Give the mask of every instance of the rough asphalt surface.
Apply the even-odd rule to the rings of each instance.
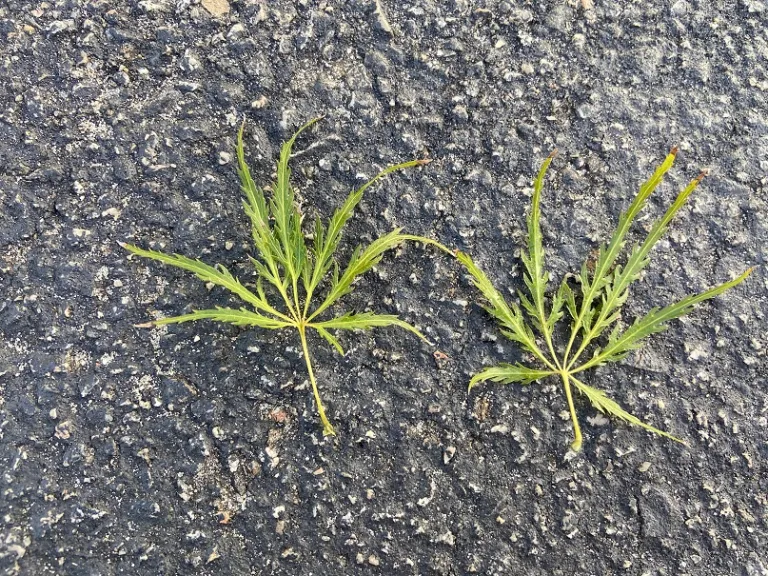
[[[557,575],[768,575],[768,399],[766,246],[768,233],[768,9],[762,0],[489,2],[379,1],[50,1],[2,0],[0,9],[0,573],[28,575],[268,575],[430,574]],[[371,188],[351,223],[344,251],[398,225],[468,251],[506,291],[521,288],[519,255],[534,173],[552,147],[560,150],[546,184],[543,225],[549,264],[556,278],[578,270],[582,260],[612,231],[621,208],[674,144],[681,150],[677,164],[646,210],[633,241],[703,167],[711,172],[658,248],[624,315],[625,322],[651,308],[731,278],[750,265],[761,266],[747,282],[651,338],[643,350],[587,378],[637,415],[688,440],[687,448],[604,417],[578,398],[586,438],[582,454],[570,454],[571,428],[559,383],[483,386],[466,395],[470,374],[495,361],[520,359],[518,349],[499,335],[455,261],[415,245],[389,254],[348,301],[351,308],[396,313],[425,330],[435,348],[394,329],[340,335],[349,352],[342,358],[321,341],[312,341],[319,380],[338,438],[322,439],[296,338],[202,322],[148,331],[135,323],[234,301],[188,274],[125,255],[118,240],[198,256],[250,278],[248,226],[241,205],[232,152],[237,125],[247,118],[247,150],[257,182],[269,183],[280,144],[299,124],[319,114],[327,119],[297,143],[294,174],[304,213],[328,215],[354,185],[388,164],[427,156],[435,161]]]

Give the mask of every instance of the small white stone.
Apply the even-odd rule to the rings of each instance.
[[[241,23],[237,23],[231,27],[227,35],[228,38],[236,37],[242,35],[245,31],[245,26]]]
[[[121,213],[121,211],[115,207],[106,210],[101,213],[101,217],[111,216],[116,220],[118,219]]]
[[[251,102],[250,107],[253,109],[262,109],[266,107],[268,103],[268,101],[267,97],[262,95],[262,96],[255,100]]]

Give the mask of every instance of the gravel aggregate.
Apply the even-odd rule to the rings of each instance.
[[[768,364],[766,360],[768,208],[768,7],[763,0],[606,1],[256,0],[0,1],[0,573],[12,575],[465,575],[768,575]],[[304,121],[322,114],[326,119],[297,142],[293,167],[298,199],[309,219],[332,212],[350,189],[388,164],[430,157],[430,165],[392,176],[368,192],[350,224],[344,251],[399,226],[469,252],[498,284],[513,293],[522,286],[519,257],[533,177],[542,159],[558,147],[543,200],[543,236],[553,277],[577,271],[583,259],[607,237],[635,190],[674,144],[681,154],[631,237],[638,240],[683,185],[705,168],[710,173],[659,247],[625,311],[626,319],[759,266],[748,281],[679,321],[622,362],[589,377],[635,414],[688,440],[686,448],[601,416],[580,400],[586,445],[579,455],[568,451],[571,433],[565,400],[556,383],[465,388],[472,373],[493,362],[518,360],[521,352],[497,332],[456,263],[432,250],[410,244],[390,254],[357,287],[348,306],[398,314],[424,331],[434,348],[390,329],[340,336],[348,354],[342,358],[318,340],[312,342],[322,392],[339,437],[322,438],[299,346],[291,334],[264,333],[202,322],[152,330],[134,327],[153,318],[233,302],[184,272],[128,257],[119,240],[220,262],[248,281],[250,243],[232,156],[237,127],[246,119],[247,154],[258,183],[269,183],[280,144]]]

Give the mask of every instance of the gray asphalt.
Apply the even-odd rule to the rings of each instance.
[[[768,242],[768,9],[763,0],[631,2],[306,1],[146,0],[136,2],[2,0],[0,15],[0,573],[16,575],[349,575],[768,575],[768,402],[766,246]],[[397,313],[423,330],[434,347],[393,329],[340,335],[348,354],[342,358],[321,340],[311,342],[323,396],[339,437],[322,438],[298,343],[291,333],[273,334],[202,322],[154,330],[134,327],[153,318],[234,303],[188,274],[127,256],[119,240],[221,262],[248,282],[250,245],[232,154],[237,127],[246,120],[247,155],[258,183],[269,184],[280,145],[301,123],[320,114],[326,119],[298,141],[292,164],[298,197],[308,222],[331,213],[350,190],[387,165],[419,157],[434,161],[370,189],[349,226],[341,256],[398,225],[470,253],[512,301],[522,285],[520,256],[533,176],[551,149],[558,148],[543,197],[543,227],[548,266],[558,282],[607,239],[636,190],[675,144],[681,149],[676,164],[629,237],[637,242],[685,184],[706,168],[709,174],[656,250],[622,317],[622,322],[758,266],[748,281],[651,338],[641,351],[585,377],[638,416],[687,440],[687,448],[602,416],[578,397],[585,439],[583,452],[573,455],[566,401],[557,382],[465,388],[472,374],[491,363],[524,359],[517,346],[501,336],[457,262],[429,248],[409,244],[385,257],[348,299],[350,309]]]

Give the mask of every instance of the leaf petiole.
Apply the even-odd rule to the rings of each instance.
[[[300,336],[303,352],[317,409],[322,423],[324,436],[335,436],[336,434],[334,429],[327,417],[320,397],[318,388],[312,365],[310,354],[308,349],[305,328],[304,324],[299,324],[298,329]]]
[[[568,371],[562,371],[560,373],[566,396],[572,421],[574,432],[574,439],[571,444],[571,448],[574,452],[578,452],[582,446],[582,435],[573,400]]]

